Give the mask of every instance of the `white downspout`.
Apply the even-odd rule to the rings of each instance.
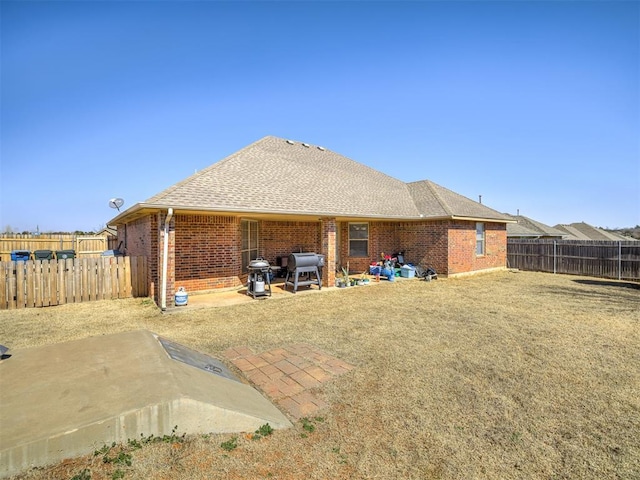
[[[173,215],[173,209],[169,208],[165,219],[164,230],[164,235],[163,254],[162,273],[161,308],[162,312],[166,310],[166,301],[167,297],[166,293],[167,285],[168,253],[169,235],[169,225]]]

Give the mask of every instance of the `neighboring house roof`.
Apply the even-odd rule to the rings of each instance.
[[[97,233],[98,235],[117,236],[117,227],[111,226],[106,226],[101,230]]]
[[[563,224],[554,226],[555,228],[567,233],[569,235],[564,239],[577,240],[591,240],[616,241],[624,240],[622,241],[635,240],[633,239],[597,228],[583,222],[582,222],[565,225]]]
[[[447,218],[470,218],[508,223],[509,217],[427,180],[408,184],[322,147],[268,136],[215,163],[143,202],[135,205],[112,220],[110,224],[121,223],[138,210],[172,208],[177,211],[201,211],[291,215],[392,219]]]
[[[507,214],[511,219],[518,221],[515,223],[507,224],[507,237],[529,237],[538,238],[543,237],[560,239],[567,235],[567,233],[522,215],[513,215]]]

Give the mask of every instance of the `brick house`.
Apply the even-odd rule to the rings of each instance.
[[[404,252],[405,261],[434,267],[440,275],[454,275],[506,267],[506,224],[512,221],[507,216],[427,180],[405,183],[322,147],[269,136],[258,141],[121,213],[107,224],[117,226],[118,238],[126,254],[148,256],[150,293],[162,307],[171,304],[178,286],[192,292],[242,286],[246,281],[248,262],[260,256],[275,265],[278,257],[287,257],[291,252],[307,251],[325,254],[323,286],[334,285],[336,270],[348,263],[352,272],[362,272],[383,253]]]

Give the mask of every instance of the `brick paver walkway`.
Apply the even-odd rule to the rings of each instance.
[[[233,362],[253,384],[276,402],[296,419],[315,414],[319,410],[327,406],[325,402],[313,394],[310,390],[319,387],[334,377],[350,371],[354,366],[328,354],[321,350],[307,344],[295,344],[256,354],[251,348],[244,346],[231,348],[225,351],[225,356]]]

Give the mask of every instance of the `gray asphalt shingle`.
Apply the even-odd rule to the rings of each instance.
[[[507,215],[518,222],[507,225],[507,237],[554,237],[561,238],[566,235],[566,233],[557,229],[522,215]]]
[[[408,184],[325,148],[271,136],[267,136],[148,199],[142,204],[149,206],[225,211],[260,212],[291,214],[383,218],[439,218],[455,216],[502,220],[509,220],[505,215],[427,180]]]

